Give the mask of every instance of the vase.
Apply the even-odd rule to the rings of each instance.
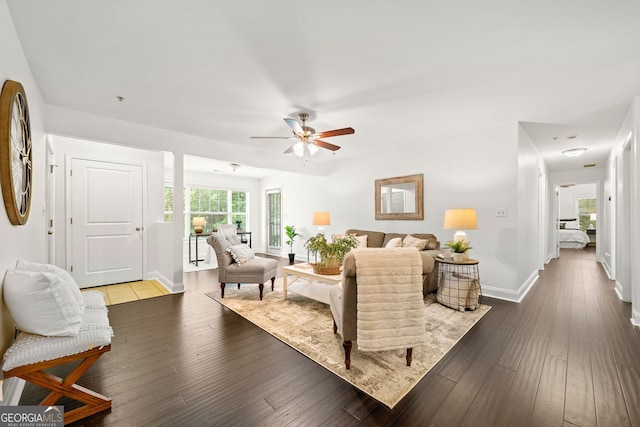
[[[464,261],[465,257],[465,254],[463,253],[455,253],[455,251],[452,255],[453,257],[453,261],[455,262],[459,262]]]

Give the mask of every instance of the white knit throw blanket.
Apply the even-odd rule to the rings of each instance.
[[[425,329],[424,306],[422,290],[422,261],[417,248],[365,248],[353,250],[356,266],[357,288],[357,341],[358,349],[364,351],[379,351],[412,347],[422,344],[425,339]]]

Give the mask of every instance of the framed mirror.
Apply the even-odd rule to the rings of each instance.
[[[423,173],[413,175],[375,180],[375,220],[424,220],[423,183]]]

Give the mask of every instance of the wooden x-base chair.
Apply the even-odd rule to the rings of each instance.
[[[100,356],[111,349],[110,344],[102,347],[95,347],[81,353],[17,367],[4,372],[4,378],[17,377],[51,391],[39,404],[45,406],[54,406],[63,395],[85,404],[81,407],[65,412],[64,423],[68,424],[97,413],[111,408],[112,404],[111,399],[74,383],[83,376],[86,370],[96,362]],[[82,361],[76,368],[63,379],[43,371],[46,369],[82,359]]]

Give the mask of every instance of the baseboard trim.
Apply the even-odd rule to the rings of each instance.
[[[523,284],[519,289],[514,291],[482,285],[482,294],[489,297],[519,303],[521,302],[531,289],[539,277],[538,270],[535,270]]]
[[[632,308],[632,317],[630,318],[631,324],[635,327],[640,327],[640,311],[636,310]]]
[[[624,302],[630,302],[630,299],[624,297],[622,285],[616,279],[615,283],[614,290],[619,299]]]
[[[159,272],[155,271],[150,271],[145,276],[145,280],[156,280],[160,283],[171,293],[183,293],[185,290],[183,282],[177,283],[177,284],[170,280]]]

